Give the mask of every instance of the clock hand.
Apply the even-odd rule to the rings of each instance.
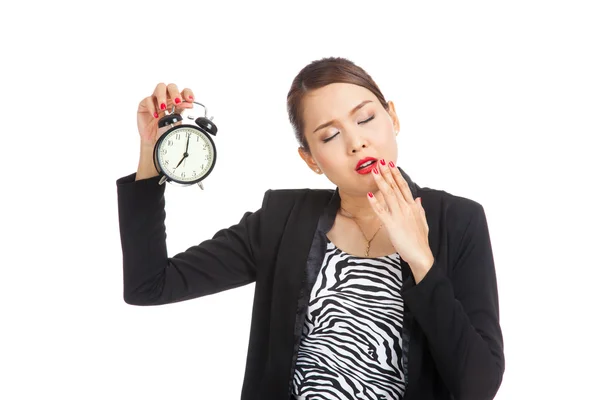
[[[174,171],[187,157],[188,156],[186,152],[184,155],[177,165],[173,170]]]
[[[188,134],[186,145],[186,149],[183,155],[183,157],[179,162],[175,168],[174,167],[173,171],[188,157],[188,153],[187,153],[189,146],[190,135]],[[184,165],[185,167],[185,164]]]
[[[184,154],[184,158],[186,158],[190,155],[188,153],[189,143],[191,135],[188,132],[188,136],[186,144],[186,149]],[[184,162],[184,168],[185,166],[185,160]]]

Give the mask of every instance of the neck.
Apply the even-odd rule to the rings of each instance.
[[[341,201],[340,206],[340,211],[343,216],[349,217],[358,220],[362,220],[368,222],[378,218],[369,201],[366,196],[359,196],[347,194],[340,191],[340,197]],[[380,202],[378,193],[374,193],[376,197]]]

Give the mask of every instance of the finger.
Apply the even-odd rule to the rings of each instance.
[[[380,167],[381,165],[380,171],[382,175],[385,179],[388,184],[392,189],[401,208],[402,207],[406,206],[406,201],[405,203],[404,197],[396,180],[392,173],[392,167],[388,164],[386,164],[385,160],[381,159],[380,162]]]
[[[372,208],[382,223],[387,224],[390,218],[389,214],[386,210],[384,205],[374,196],[372,192],[368,192],[368,199]]]
[[[193,91],[189,88],[185,88],[181,93],[182,98],[186,101],[191,102],[193,102],[194,98],[194,96]]]
[[[184,101],[177,105],[174,111],[174,113],[181,114],[185,109],[189,109],[193,108],[193,103],[185,101]]]
[[[146,97],[143,101],[143,103],[149,114],[153,116],[154,119],[158,118],[158,115],[155,103],[152,95],[148,97]]]
[[[177,85],[173,84],[168,84],[167,89],[168,93],[171,100],[171,104],[175,106],[173,113],[181,114],[185,109],[193,108],[193,105],[191,102],[187,102],[186,97],[184,97],[183,90],[180,94]]]
[[[189,109],[193,108],[193,100],[194,98],[192,90],[188,88],[185,88],[181,93],[181,98],[184,100],[176,107],[175,111],[176,113],[181,114],[184,110],[185,109]]]
[[[168,97],[172,102],[174,105],[178,105],[182,103],[182,100],[181,95],[176,84],[170,83],[167,87],[167,91]]]
[[[399,188],[402,195],[402,199],[404,203],[410,205],[414,205],[415,201],[413,197],[412,193],[406,181],[400,172],[395,166],[392,161],[390,171],[395,183]]]
[[[153,93],[153,96],[157,105],[160,110],[159,112],[160,114],[164,114],[167,108],[167,86],[163,83],[158,83]]]
[[[401,212],[400,204],[398,201],[398,196],[395,192],[393,188],[388,184],[383,176],[382,176],[378,166],[372,170],[371,174],[372,174],[380,192],[383,196],[388,208],[391,213],[396,214]],[[402,194],[398,193],[400,196]]]

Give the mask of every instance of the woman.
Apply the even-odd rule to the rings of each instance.
[[[124,301],[134,305],[160,305],[200,297],[252,283],[256,285],[242,399],[492,399],[500,386],[504,370],[503,338],[500,326],[495,267],[485,214],[480,203],[439,190],[419,187],[396,163],[399,122],[392,102],[387,102],[376,84],[364,70],[344,58],[326,58],[308,64],[294,80],[288,95],[289,117],[300,145],[298,153],[314,173],[326,175],[337,188],[333,190],[288,189],[266,191],[260,210],[245,213],[238,224],[217,232],[214,237],[168,258],[165,241],[165,185],[158,185],[159,176],[152,161],[152,150],[157,139],[157,119],[174,104],[181,110],[191,107],[192,89],[179,90],[176,85],[158,85],[153,94],[140,102],[137,120],[142,145],[138,171],[117,180],[120,229],[123,253]]]

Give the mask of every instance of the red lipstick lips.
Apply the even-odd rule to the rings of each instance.
[[[358,162],[356,166],[356,171],[360,174],[366,174],[371,172],[371,170],[377,166],[377,159],[372,157],[367,157],[358,161]],[[369,164],[368,166],[361,168],[360,167],[364,164]]]

